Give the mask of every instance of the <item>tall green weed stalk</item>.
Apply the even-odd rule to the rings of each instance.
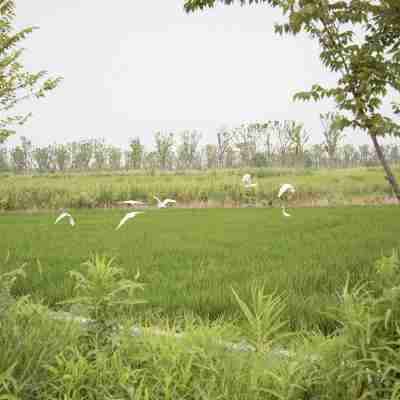
[[[241,310],[247,321],[247,325],[245,328],[245,334],[251,344],[255,347],[257,351],[266,352],[270,350],[275,343],[290,335],[290,334],[283,329],[287,326],[288,321],[283,320],[282,316],[286,306],[284,299],[275,293],[269,294],[265,294],[265,287],[253,284],[251,288],[251,301],[249,305],[242,300],[232,287],[231,289],[236,300]]]
[[[98,325],[104,329],[114,324],[118,316],[126,313],[127,309],[132,306],[145,303],[145,300],[137,297],[136,292],[144,290],[144,284],[137,281],[141,274],[137,273],[134,280],[124,279],[125,270],[119,267],[115,263],[115,258],[94,254],[83,265],[86,269],[85,274],[74,270],[69,273],[75,282],[74,287],[74,297],[60,304],[66,304],[77,305],[81,312],[86,316],[94,320]]]

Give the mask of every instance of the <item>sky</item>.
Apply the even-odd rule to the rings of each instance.
[[[151,147],[155,130],[176,132],[187,129],[196,129],[203,133],[203,143],[215,143],[216,130],[222,125],[233,126],[248,122],[275,120],[295,120],[303,123],[314,144],[323,141],[319,114],[334,110],[333,103],[327,101],[315,103],[292,102],[292,97],[297,91],[309,89],[314,82],[328,85],[334,82],[334,75],[323,67],[319,59],[318,45],[305,36],[279,36],[273,32],[273,24],[281,19],[280,13],[265,5],[241,6],[221,6],[187,15],[183,9],[183,0],[161,0],[101,2],[97,0],[19,1],[15,23],[17,27],[36,26],[40,28],[21,44],[25,49],[24,64],[29,71],[47,70],[51,76],[63,76],[61,84],[45,98],[24,104],[22,110],[32,111],[33,116],[8,143],[16,142],[19,135],[27,136],[34,144],[43,145],[55,142],[59,143],[87,138],[105,138],[107,143],[127,147],[130,138],[138,136],[146,146]],[[370,143],[364,133],[349,132],[347,142],[355,144]]]

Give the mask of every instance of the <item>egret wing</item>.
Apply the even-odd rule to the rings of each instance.
[[[172,199],[167,199],[169,198],[165,199],[163,203],[166,205],[170,203],[176,203],[176,201]]]
[[[133,217],[134,216],[130,213],[129,213],[125,215],[122,219],[119,224],[116,228],[117,231],[128,219],[129,219]]]
[[[122,201],[122,203],[131,205],[144,204],[143,202],[139,201],[129,200],[125,200],[127,201]]]
[[[162,204],[162,202],[157,196],[153,196],[153,198],[157,200],[158,204]]]
[[[290,184],[283,184],[280,189],[278,195],[279,198],[286,192],[289,190],[292,192],[296,191],[295,190],[294,187]]]
[[[55,224],[57,224],[59,221],[68,216],[71,216],[68,213],[64,212],[59,215],[54,223]]]
[[[250,184],[251,184],[251,178],[250,174],[245,174],[242,179],[242,182],[247,185]]]

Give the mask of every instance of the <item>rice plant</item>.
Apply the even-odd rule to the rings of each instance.
[[[74,281],[74,297],[59,304],[63,304],[79,305],[79,311],[96,322],[102,329],[106,329],[114,322],[116,317],[128,307],[145,303],[144,299],[137,298],[136,293],[139,290],[143,291],[144,285],[138,282],[139,274],[138,272],[134,280],[124,278],[124,270],[115,265],[115,259],[103,255],[93,254],[83,265],[86,269],[85,274],[75,270],[70,271],[70,275]]]
[[[138,219],[118,231],[113,230],[124,213],[120,210],[71,210],[78,224],[73,228],[52,223],[58,213],[8,214],[0,218],[1,243],[0,250],[3,255],[10,254],[10,261],[2,267],[5,272],[13,265],[26,264],[25,271],[28,279],[18,281],[13,290],[16,295],[31,295],[36,300],[43,299],[50,307],[77,295],[75,288],[77,281],[69,275],[72,268],[85,276],[89,266],[83,264],[91,251],[117,258],[117,267],[122,269],[125,279],[133,280],[139,269],[141,273],[141,281],[146,284],[146,304],[139,304],[131,309],[134,315],[150,310],[161,309],[164,315],[172,318],[186,311],[211,320],[221,317],[237,318],[244,323],[246,318],[239,312],[230,288],[234,289],[247,304],[251,301],[249,282],[257,281],[265,287],[266,293],[286,293],[287,306],[283,312],[291,330],[318,328],[327,333],[336,328],[336,324],[326,318],[322,312],[338,302],[336,291],[345,284],[346,275],[349,271],[355,281],[366,281],[375,276],[374,260],[384,254],[391,254],[393,248],[398,244],[399,226],[397,222],[398,208],[394,206],[385,207],[305,208],[293,210],[291,219],[284,218],[278,209],[189,209],[147,210],[146,218]]]

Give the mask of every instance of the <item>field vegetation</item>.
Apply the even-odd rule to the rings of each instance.
[[[235,303],[230,291],[231,286],[248,301],[252,281],[263,283],[267,291],[285,293],[288,306],[284,314],[293,329],[318,329],[329,333],[335,328],[322,312],[337,303],[337,290],[344,285],[347,274],[351,274],[351,283],[374,279],[373,260],[389,252],[397,245],[400,232],[398,223],[399,211],[396,207],[301,208],[292,210],[292,218],[284,218],[279,209],[200,209],[150,210],[130,221],[118,231],[113,230],[126,211],[118,210],[70,210],[78,225],[74,227],[64,224],[53,224],[57,214],[24,214],[12,213],[1,216],[0,229],[2,233],[1,252],[8,260],[8,265],[27,263],[26,271],[28,278],[14,287],[17,295],[31,295],[36,300],[42,299],[52,307],[71,296],[72,284],[68,274],[71,268],[86,271],[81,265],[91,252],[115,257],[130,279],[139,271],[146,286],[147,305],[137,308],[158,310],[172,318],[189,311],[204,318],[216,319],[220,316],[236,318]]]
[[[343,170],[250,169],[113,173],[106,172],[24,175],[2,174],[1,206],[4,211],[0,218],[1,245],[0,280],[0,399],[216,399],[302,399],[395,398],[400,393],[397,348],[399,343],[397,319],[399,302],[400,266],[398,253],[391,250],[399,245],[398,206],[379,204],[392,197],[378,169],[371,167]],[[119,230],[113,230],[127,210],[115,207],[118,201],[129,198],[147,200],[151,206]],[[276,203],[276,191],[282,182],[293,182],[297,190],[290,204],[291,219],[283,217]],[[151,205],[152,194],[177,198],[178,209],[159,210]],[[73,228],[65,222],[53,225],[59,208],[67,207],[78,224]],[[244,191],[241,176],[248,171],[259,185],[252,190]],[[354,202],[377,204],[366,206],[338,206]],[[322,205],[328,207],[300,207]]]
[[[111,229],[118,210],[76,211],[76,230],[67,225],[52,225],[53,216],[45,214],[28,215],[11,213],[1,218],[1,230],[10,232],[2,249],[8,248],[0,273],[0,396],[5,399],[216,399],[347,399],[352,398],[395,399],[399,396],[398,319],[400,296],[400,260],[398,252],[389,250],[398,237],[397,208],[386,207],[349,207],[345,209],[298,209],[295,219],[288,221],[272,210],[179,210],[155,211],[114,233]],[[116,259],[102,255],[83,256],[88,247],[97,251],[122,254]],[[60,318],[65,315],[85,317],[89,319]],[[72,312],[68,314],[53,313],[56,309]],[[134,326],[144,327],[140,336]]]
[[[325,88],[315,83],[309,92],[296,93],[295,100],[331,99],[337,104],[335,113],[320,114],[324,141],[310,146],[310,136],[300,121],[264,121],[219,128],[214,142],[201,146],[201,131],[154,132],[155,148],[148,152],[137,137],[131,139],[127,151],[99,139],[35,147],[26,136],[17,147],[0,149],[0,353],[0,400],[160,399],[215,400],[264,399],[299,400],[373,399],[394,400],[400,398],[400,294],[399,207],[381,204],[400,198],[399,175],[400,146],[380,144],[378,137],[399,136],[400,126],[380,108],[389,88],[398,92],[400,11],[397,1],[306,2],[289,0],[263,2],[282,9],[288,17],[286,23],[275,25],[277,34],[306,32],[320,44],[320,59],[338,78],[336,87]],[[47,72],[29,73],[22,64],[20,42],[32,33],[33,27],[14,31],[15,0],[0,1],[1,44],[0,145],[14,132],[12,127],[24,124],[30,115],[14,114],[14,107],[26,98],[41,97],[58,85],[60,78],[43,79]],[[117,232],[114,228],[126,211],[116,208],[119,201],[129,199],[152,201],[154,195],[176,198],[178,209],[159,210],[152,206]],[[293,217],[284,217],[275,205],[279,184],[292,182],[297,190],[290,204]],[[375,148],[343,144],[343,129],[365,131]],[[183,5],[187,12],[214,6],[217,0],[187,0]],[[60,208],[68,208],[78,223],[74,226],[54,222]],[[258,186],[246,191],[240,179],[244,173],[251,173]],[[400,104],[393,102],[393,113],[400,113]]]
[[[319,170],[286,168],[256,168],[198,171],[140,171],[118,172],[66,173],[28,175],[0,174],[0,211],[23,210],[57,209],[66,207],[79,208],[111,207],[118,201],[129,199],[141,199],[153,203],[153,195],[173,197],[178,201],[177,207],[233,207],[241,205],[253,205],[266,206],[270,200],[275,199],[279,187],[282,183],[289,182],[295,185],[296,191],[292,201],[292,205],[338,205],[358,203],[382,203],[391,201],[392,191],[385,181],[380,168],[367,167],[348,169],[323,169]],[[243,186],[241,180],[244,173],[251,173],[258,185],[254,190],[248,191]],[[399,167],[394,167],[395,172],[399,174]]]

